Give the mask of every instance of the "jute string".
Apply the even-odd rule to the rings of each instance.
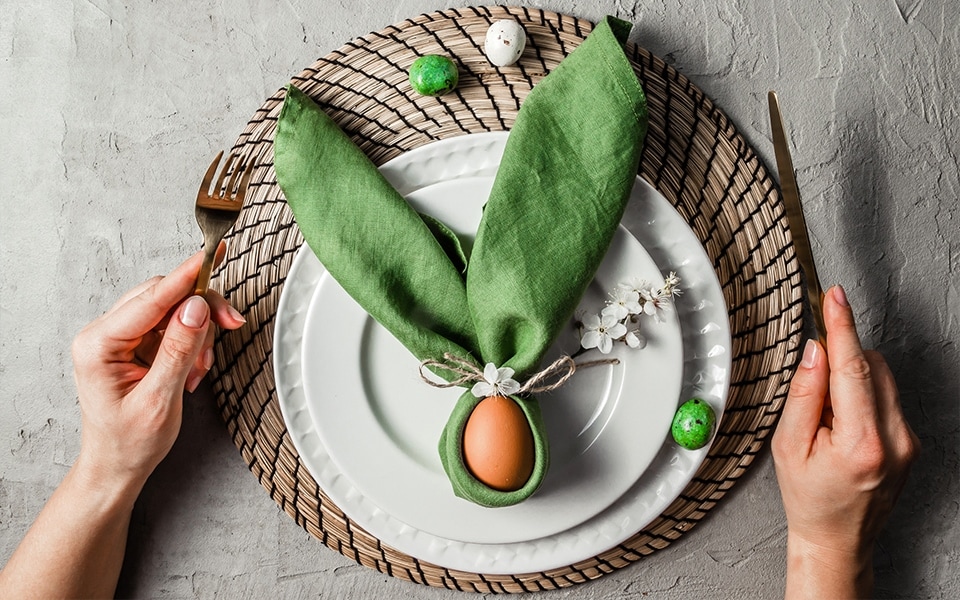
[[[422,361],[419,368],[421,378],[425,383],[438,388],[448,388],[460,386],[465,384],[485,381],[483,370],[471,362],[450,353],[445,353],[443,360],[429,359]],[[566,383],[574,374],[577,370],[597,366],[619,364],[619,359],[615,358],[595,360],[578,363],[569,355],[563,355],[545,368],[535,373],[524,382],[517,393],[522,395],[549,392],[557,389]],[[438,368],[460,375],[457,379],[446,382],[436,382],[425,375],[424,368]],[[546,384],[550,379],[556,379]]]

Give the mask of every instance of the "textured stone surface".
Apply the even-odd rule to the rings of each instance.
[[[5,560],[78,453],[79,422],[68,347],[79,327],[105,310],[122,291],[151,275],[165,272],[201,244],[191,211],[198,175],[216,151],[231,144],[257,106],[301,68],[353,38],[415,14],[468,3],[410,0],[387,3],[227,0],[182,3],[96,0],[0,0],[0,491],[0,559]],[[877,552],[878,597],[960,598],[960,399],[958,374],[960,330],[960,171],[957,91],[960,87],[960,20],[951,0],[682,2],[611,0],[593,3],[559,0],[531,5],[595,20],[608,12],[639,23],[632,37],[690,77],[725,110],[771,166],[765,93],[777,88],[786,115],[813,240],[825,283],[845,283],[867,344],[886,353],[900,386],[907,415],[923,442],[923,452]],[[208,389],[188,399],[184,428],[172,454],[151,480],[136,511],[120,594],[164,598],[216,597],[447,598],[458,594],[400,582],[355,564],[320,545],[280,511],[248,470],[225,432]],[[785,526],[771,461],[765,453],[705,521],[668,549],[596,582],[548,595],[552,598],[776,597],[782,591]]]

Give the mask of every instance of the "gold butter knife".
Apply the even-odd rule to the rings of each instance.
[[[826,349],[826,332],[822,311],[823,293],[817,273],[801,202],[790,151],[787,141],[777,95],[771,90],[768,94],[769,108],[776,162],[779,172],[782,195],[790,231],[801,268],[806,278],[808,297],[820,343]]]

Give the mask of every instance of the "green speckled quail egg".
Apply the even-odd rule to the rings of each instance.
[[[417,59],[412,65],[409,72],[409,81],[413,89],[419,94],[427,96],[439,96],[450,92],[456,88],[459,79],[457,65],[449,57],[438,55],[426,55]]]
[[[676,413],[672,423],[671,432],[674,440],[683,448],[694,450],[704,447],[710,440],[713,434],[716,423],[716,418],[714,410],[705,400],[698,398],[692,398],[680,406]]]

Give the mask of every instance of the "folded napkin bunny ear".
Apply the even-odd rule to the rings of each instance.
[[[482,360],[513,368],[521,376],[534,370],[559,332],[568,322],[607,251],[635,183],[647,121],[646,98],[622,48],[631,24],[608,17],[596,26],[586,40],[535,86],[523,103],[509,138],[476,236],[467,276],[467,295]]]
[[[442,224],[420,217],[386,181],[371,162],[308,97],[291,85],[280,115],[274,149],[278,181],[308,244],[330,273],[358,303],[421,360],[438,360],[449,354],[477,366],[489,363],[513,369],[521,379],[531,374],[571,316],[607,251],[635,181],[647,119],[645,96],[622,47],[631,25],[607,16],[572,54],[535,86],[523,104],[511,133],[468,261]],[[532,476],[519,490],[501,491],[484,485],[468,470],[463,457],[463,429],[480,400],[467,391],[456,403],[439,442],[440,459],[457,495],[484,506],[509,506],[530,497],[541,484],[549,464],[548,442],[537,399],[513,396],[530,426],[535,454]],[[458,376],[441,368],[434,371],[451,382]]]
[[[429,225],[383,177],[374,164],[307,95],[290,85],[278,121],[274,147],[276,176],[305,240],[330,274],[362,307],[421,359],[451,353],[468,358],[476,343],[472,325],[464,318],[467,308],[463,266],[452,263],[446,250],[453,242],[440,243],[431,228],[441,231],[433,221]]]

